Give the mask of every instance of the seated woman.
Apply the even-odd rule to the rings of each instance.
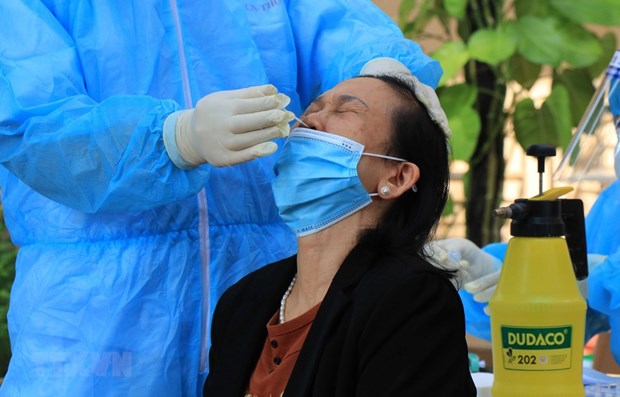
[[[469,373],[463,309],[449,272],[431,266],[423,248],[433,232],[446,201],[449,178],[447,122],[433,90],[410,76],[366,76],[344,81],[314,101],[301,118],[309,128],[294,128],[283,147],[272,189],[282,218],[298,234],[298,254],[252,273],[230,288],[218,303],[213,319],[210,370],[203,393],[208,397],[331,396],[475,396],[476,391]]]

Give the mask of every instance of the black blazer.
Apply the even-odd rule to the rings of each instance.
[[[476,396],[476,390],[469,372],[462,304],[456,290],[447,278],[431,265],[417,257],[379,257],[369,250],[357,246],[345,260],[333,280],[316,316],[284,392],[284,397],[349,397],[407,396],[460,397]],[[260,355],[266,336],[266,323],[279,307],[280,300],[296,272],[296,256],[262,268],[247,276],[230,288],[219,301],[213,318],[212,339],[209,362],[210,370],[204,389],[204,395],[210,397],[242,397]]]

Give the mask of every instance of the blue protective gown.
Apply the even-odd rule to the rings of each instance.
[[[590,211],[586,222],[588,251],[607,256],[606,260],[591,271],[588,280],[589,295],[588,300],[589,308],[594,309],[594,313],[601,317],[600,313],[606,316],[612,331],[610,341],[611,351],[616,361],[620,363],[620,223],[619,219],[620,209],[620,181],[616,181],[602,192]]]
[[[607,317],[611,329],[610,342],[611,351],[616,361],[620,363],[620,204],[620,180],[616,180],[613,184],[603,191],[592,208],[587,219],[586,226],[591,233],[587,235],[589,251],[597,254],[608,255],[605,261],[591,271],[588,282],[590,292],[588,302],[590,307]],[[609,89],[607,93],[610,110],[615,120],[620,116],[620,88]],[[606,72],[607,77],[611,78],[610,87],[617,87],[620,71],[617,57],[620,53],[617,50]],[[620,179],[620,122],[616,121],[616,131],[618,138],[615,155],[615,166],[616,176]]]
[[[237,1],[137,0],[9,0],[0,2],[0,160],[0,179],[6,222],[14,243],[20,246],[8,317],[13,356],[0,396],[188,396],[200,394],[206,371],[209,319],[217,299],[226,288],[250,271],[295,253],[295,236],[278,218],[269,187],[276,155],[237,166],[217,169],[206,165],[187,172],[174,167],[166,153],[161,135],[165,117],[179,109],[192,107],[201,97],[215,91],[272,83],[292,99],[289,109],[298,114],[317,94],[354,75],[372,58],[390,55],[404,63],[425,83],[436,87],[442,69],[414,43],[404,39],[394,22],[366,0],[251,0]]]

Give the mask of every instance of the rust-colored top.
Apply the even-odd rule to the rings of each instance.
[[[267,324],[267,335],[261,355],[250,379],[245,397],[281,397],[313,321],[321,304],[319,304],[298,317],[280,324],[278,322],[278,313],[274,314]]]

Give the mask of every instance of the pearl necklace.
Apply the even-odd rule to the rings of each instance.
[[[297,277],[296,273],[290,284],[285,292],[282,297],[280,305],[279,314],[279,322],[280,324],[285,322],[285,317],[284,317],[286,302],[296,282]]]

